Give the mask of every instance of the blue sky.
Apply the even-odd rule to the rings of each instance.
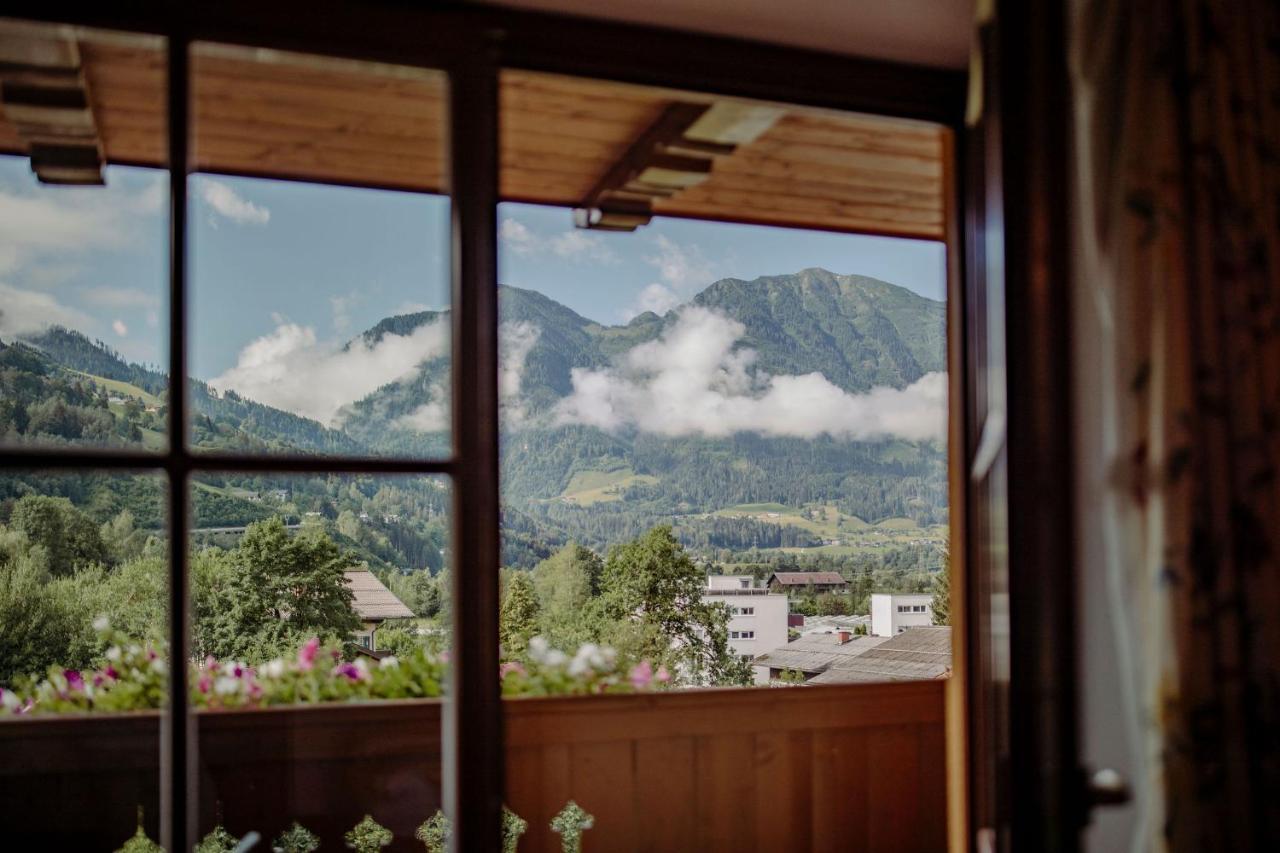
[[[448,203],[440,197],[198,175],[192,182],[191,247],[193,341],[192,368],[197,377],[212,378],[243,362],[246,347],[255,342],[277,342],[283,328],[318,350],[334,347],[388,315],[448,304]],[[944,249],[937,243],[666,219],[629,234],[575,231],[565,209],[507,204],[499,210],[502,282],[537,290],[602,323],[621,323],[640,310],[672,308],[717,279],[788,273],[812,266],[878,277],[939,300],[944,290]],[[25,159],[0,156],[0,339],[55,321],[106,341],[132,361],[159,363],[164,359],[163,323],[166,280],[167,181],[162,172],[114,167],[107,170],[108,188],[41,187],[31,175]]]

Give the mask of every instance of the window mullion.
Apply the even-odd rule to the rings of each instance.
[[[167,49],[168,149],[170,220],[169,271],[169,365],[168,418],[169,447],[167,456],[170,557],[169,562],[169,670],[167,711],[162,718],[161,769],[161,835],[167,850],[189,850],[196,837],[194,723],[188,707],[189,620],[187,570],[189,519],[188,476],[191,462],[187,450],[188,415],[187,374],[187,201],[189,134],[189,42],[182,34],[170,33]]]
[[[453,434],[458,475],[454,482],[454,518],[452,688],[445,716],[445,804],[454,821],[454,850],[495,850],[499,848],[503,781],[502,715],[498,676],[498,571],[500,559],[498,445],[498,327],[496,209],[498,200],[498,68],[490,50],[480,48],[450,73],[450,104],[454,334]]]

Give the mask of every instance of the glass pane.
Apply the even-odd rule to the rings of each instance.
[[[154,451],[165,447],[167,376],[161,365],[167,360],[167,174],[153,167],[164,165],[164,52],[158,39],[0,21],[0,49],[5,67],[0,126],[0,376],[0,446],[104,446]]]
[[[160,710],[165,703],[170,662],[166,656],[168,588],[167,493],[162,477],[88,472],[83,474],[7,473],[0,477],[0,755],[1,823],[11,849],[113,850],[139,831],[158,841]]]
[[[222,838],[258,833],[266,846],[289,848],[279,840],[288,831],[314,833],[326,848],[341,849],[347,833],[367,816],[408,846],[417,828],[441,807],[440,725],[450,634],[448,484],[442,477],[230,474],[201,476],[193,485],[192,612],[193,651],[198,661],[194,684],[200,767],[200,832]]]
[[[444,183],[444,76],[439,72],[204,44],[193,49],[193,164],[201,173],[191,179],[193,445],[200,450],[356,456],[442,457],[449,454],[449,204]]]
[[[874,716],[846,692],[834,700],[840,727],[810,711],[825,700],[819,691],[734,691],[565,704],[559,717],[538,702],[506,702],[509,805],[529,823],[527,843],[539,850],[557,841],[552,823],[571,800],[596,817],[585,841],[602,849],[806,848],[812,813],[844,813],[857,795],[808,771],[834,759],[852,775],[874,775],[882,742],[907,755],[894,771],[920,780],[942,763],[942,681],[951,666],[949,628],[942,626],[948,525],[943,131],[939,128],[774,104],[506,70],[503,75],[503,193],[510,200],[499,209],[504,573],[501,633],[505,695],[669,692],[691,688],[835,684],[880,691],[885,681],[928,679],[937,686],[930,718],[878,691]],[[872,842],[852,826],[842,835],[852,847],[934,849],[940,841],[910,835],[944,826],[940,776],[920,784],[920,816]],[[743,813],[769,814],[768,825],[740,818]]]

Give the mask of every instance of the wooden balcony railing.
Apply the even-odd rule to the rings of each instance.
[[[586,851],[893,851],[897,853],[945,850],[944,681],[811,688],[703,691],[607,697],[526,699],[506,701],[508,804],[530,823],[519,849],[524,853],[558,852],[560,840],[547,828],[551,817],[571,798],[597,818],[585,838]],[[212,825],[218,812],[232,833],[258,829],[268,840],[296,819],[323,837],[324,849],[343,849],[341,834],[368,812],[397,834],[393,850],[422,850],[412,831],[440,805],[440,702],[410,701],[198,714],[202,829]],[[154,811],[158,796],[158,716],[139,714],[5,720],[0,726],[0,825],[13,849],[113,850],[132,832],[136,803]],[[147,815],[154,839],[156,814]]]

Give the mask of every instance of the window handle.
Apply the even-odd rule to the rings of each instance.
[[[1127,804],[1132,798],[1131,788],[1123,776],[1112,768],[1103,768],[1095,771],[1090,775],[1086,784],[1086,800],[1089,808],[1112,807]]]

